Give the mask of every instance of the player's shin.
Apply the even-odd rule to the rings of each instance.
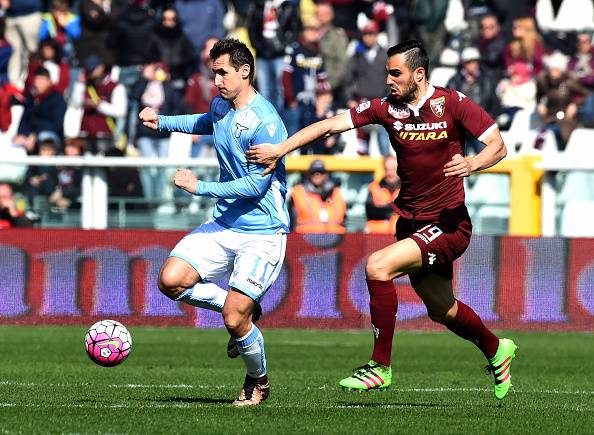
[[[176,300],[184,302],[196,307],[203,308],[218,312],[221,312],[228,292],[215,284],[210,282],[201,282],[183,292]]]
[[[499,344],[499,338],[496,336],[485,326],[480,318],[473,309],[469,307],[461,301],[457,300],[457,311],[454,319],[445,323],[446,327],[460,337],[470,341],[476,345],[483,353],[488,360],[492,359],[496,354]]]
[[[267,374],[266,361],[263,336],[257,326],[252,324],[250,331],[245,335],[235,340],[240,355],[246,366],[248,376],[254,379],[261,378]]]
[[[374,347],[371,359],[377,363],[386,366],[390,366],[391,358],[392,342],[394,333],[397,309],[398,304],[396,291],[392,281],[367,280],[367,283],[370,295],[370,310],[374,340]]]

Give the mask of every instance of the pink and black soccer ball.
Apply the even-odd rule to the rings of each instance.
[[[85,337],[85,345],[87,353],[91,360],[99,365],[107,367],[112,367],[119,364],[127,358],[131,351],[132,339],[130,333],[124,325],[114,320],[101,320],[90,327]]]

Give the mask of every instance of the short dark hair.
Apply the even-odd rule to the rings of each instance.
[[[255,67],[253,55],[244,43],[234,38],[226,38],[216,42],[210,51],[209,56],[213,61],[223,55],[228,54],[230,64],[238,71],[240,67],[246,64],[250,67],[249,80],[252,85],[254,81]]]
[[[429,75],[429,62],[427,53],[421,41],[415,40],[407,40],[388,49],[387,56],[390,57],[399,54],[404,54],[406,65],[412,71],[420,67],[424,68],[426,77]]]
[[[33,76],[43,76],[49,78],[51,78],[49,71],[46,68],[42,66],[39,66],[34,72]]]

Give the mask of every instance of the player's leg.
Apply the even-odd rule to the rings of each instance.
[[[221,312],[223,306],[228,292],[212,282],[204,282],[195,268],[185,261],[177,257],[168,257],[161,269],[158,281],[158,285],[161,292],[173,300],[185,302],[196,307],[208,309],[214,311]]]
[[[260,329],[252,322],[252,316],[258,303],[279,275],[283,263],[286,245],[286,234],[262,235],[250,235],[238,234],[236,238],[239,244],[234,266],[234,270],[229,282],[230,290],[223,311],[223,316],[227,329],[234,340],[238,351],[246,366],[247,374],[239,398],[233,403],[238,406],[257,405],[268,397],[269,389],[264,342]]]
[[[516,345],[511,339],[500,339],[487,328],[474,310],[462,302],[454,298],[451,279],[434,274],[428,274],[418,281],[413,280],[413,287],[426,306],[429,317],[434,321],[442,324],[457,335],[475,344],[484,354],[495,377],[495,394],[498,399],[504,398],[511,386],[510,364],[515,355]]]
[[[235,340],[235,344],[246,367],[246,377],[238,399],[233,404],[238,406],[258,405],[268,397],[269,387],[263,336],[257,326],[251,321],[252,313],[255,309],[256,303],[252,298],[232,288],[223,309],[223,317],[227,330]]]
[[[225,238],[225,229],[212,220],[198,227],[179,242],[171,252],[169,257],[165,262],[159,274],[159,287],[164,294],[176,301],[182,301],[194,306],[221,312],[228,292],[208,280],[221,276],[228,272],[233,264],[234,254],[223,247],[221,239]]]
[[[371,254],[366,263],[366,279],[370,297],[370,310],[374,340],[373,351],[370,362],[354,370],[353,375],[341,380],[339,384],[345,388],[363,390],[386,388],[391,385],[391,352],[397,312],[397,295],[393,282],[394,278],[419,270],[422,264],[421,252],[417,244],[408,237]]]

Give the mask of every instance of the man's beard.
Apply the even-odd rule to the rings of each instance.
[[[405,91],[400,96],[392,95],[390,96],[393,101],[397,103],[404,104],[408,103],[413,100],[417,98],[418,94],[418,86],[412,78],[407,84]]]

